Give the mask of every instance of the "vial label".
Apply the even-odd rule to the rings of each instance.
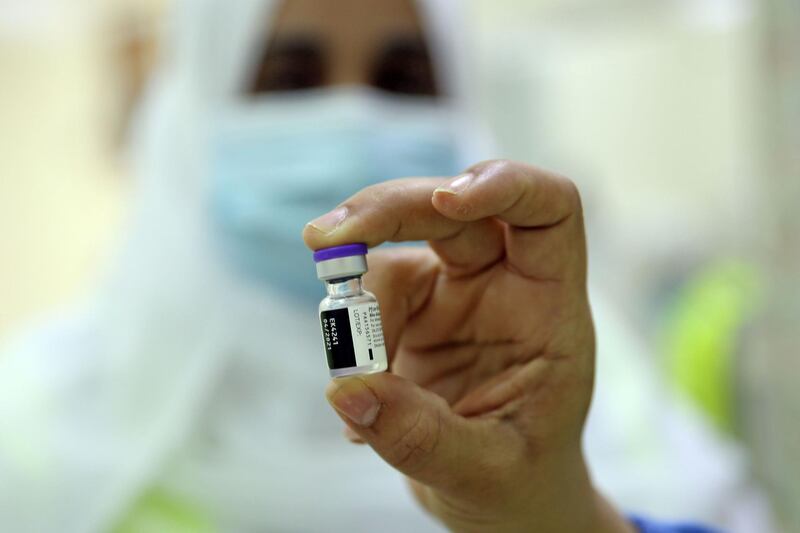
[[[336,369],[365,366],[373,362],[386,360],[386,353],[379,307],[375,302],[345,308],[320,312],[320,317],[323,335],[323,340],[329,368]]]

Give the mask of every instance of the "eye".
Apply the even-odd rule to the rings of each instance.
[[[305,38],[293,38],[275,40],[268,45],[259,68],[256,72],[249,92],[255,94],[269,92],[299,90],[319,87],[325,83],[325,70],[322,49],[314,40]]]
[[[416,38],[402,38],[396,39],[387,44],[378,55],[373,71],[372,84],[377,88],[394,93],[413,95],[438,95],[438,90],[428,49],[423,39]]]

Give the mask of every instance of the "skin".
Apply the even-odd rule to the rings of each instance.
[[[397,248],[370,254],[370,272],[364,280],[381,301],[384,329],[392,372],[333,380],[325,393],[345,423],[353,440],[367,443],[392,466],[407,476],[419,502],[453,531],[630,532],[634,530],[593,487],[581,448],[581,433],[591,398],[594,369],[594,333],[586,288],[586,253],[581,202],[576,188],[568,179],[522,163],[494,161],[477,164],[458,177],[397,179],[368,187],[305,227],[303,237],[311,250],[359,241],[374,246],[386,241],[429,241],[426,248]],[[339,0],[332,2],[289,0],[281,5],[267,48],[247,92],[253,95],[347,84],[370,85],[392,93],[438,95],[418,14],[410,0]]]

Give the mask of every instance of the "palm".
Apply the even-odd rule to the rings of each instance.
[[[499,280],[502,285],[512,281],[508,273],[496,268],[460,279],[437,276],[442,267],[438,260],[418,260],[419,268],[432,277],[429,297],[424,299],[421,307],[407,319],[387,309],[384,313],[384,325],[390,345],[393,372],[404,376],[432,390],[454,404],[477,383],[492,374],[488,362],[504,368],[511,366],[519,354],[519,320],[525,299],[533,299],[535,290],[526,283],[524,290],[512,291],[500,297],[486,294]],[[391,268],[392,256],[397,257],[398,252],[392,252],[385,258],[371,258],[371,263]],[[382,301],[392,297],[379,294]],[[487,350],[491,350],[492,356],[487,358]],[[421,255],[416,250],[409,255]]]
[[[456,272],[430,250],[406,249],[373,254],[371,261],[376,280],[376,290],[384,310],[384,321],[393,372],[410,379],[443,397],[460,415],[471,416],[497,409],[507,397],[488,394],[499,385],[508,385],[508,394],[514,394],[515,374],[524,369],[537,372],[542,383],[546,380],[559,381],[568,376],[585,372],[591,361],[591,318],[580,291],[561,279],[538,279],[520,274],[503,254],[502,258],[477,272],[464,275]],[[397,288],[386,284],[394,276],[409,277],[427,289],[408,299],[397,299]],[[561,360],[571,363],[554,367]],[[566,393],[562,387],[555,388]]]

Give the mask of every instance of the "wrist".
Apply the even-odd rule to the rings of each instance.
[[[551,489],[545,492],[550,496],[549,500],[540,500],[540,504],[531,506],[527,522],[530,526],[525,531],[549,532],[602,533],[637,533],[636,529],[594,485],[581,450],[576,450],[571,453],[561,454],[552,461],[551,475],[541,478],[536,482],[538,486],[537,492],[541,491],[543,483],[548,483]]]
[[[580,533],[636,533],[636,529],[593,485],[581,451],[575,450],[570,452],[562,451],[542,457],[529,469],[521,469],[498,491],[489,490],[482,501],[465,500],[455,494],[451,495],[438,494],[433,499],[417,494],[427,509],[439,518],[452,531],[466,533],[493,532]]]
[[[586,533],[637,533],[636,529],[594,485],[587,465],[582,450],[578,449],[568,456],[562,466],[562,479],[572,479],[573,490],[570,496],[571,500],[561,501],[556,508],[561,510],[564,516],[560,519],[561,527],[556,527],[551,531],[570,531]]]

